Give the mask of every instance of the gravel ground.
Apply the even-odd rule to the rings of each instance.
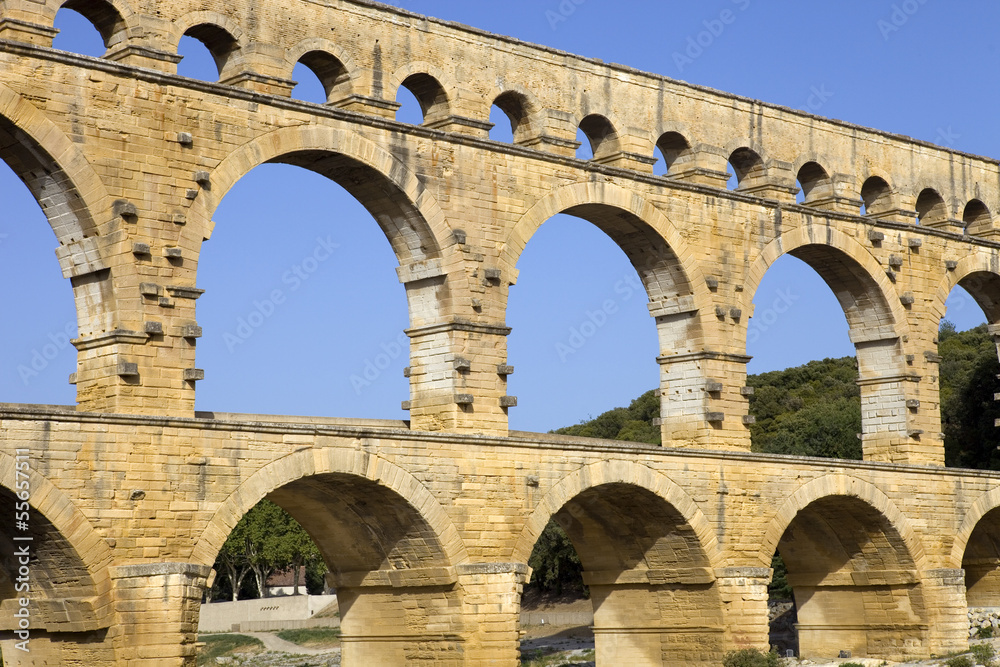
[[[260,654],[237,654],[231,658],[221,658],[217,664],[235,667],[340,667],[340,649],[322,650],[305,648],[284,641],[270,633],[244,633],[261,639],[269,652]],[[586,652],[594,648],[593,634],[586,628],[548,628],[529,628],[521,645],[522,659],[527,660],[543,654],[551,658],[558,654],[560,661],[552,663],[552,667],[596,667],[594,662],[580,662]],[[856,662],[868,667],[945,667],[945,658],[897,663],[871,659],[854,658],[825,661],[789,659],[785,661],[786,667],[838,667],[845,662]],[[1000,654],[1000,639],[988,640]]]

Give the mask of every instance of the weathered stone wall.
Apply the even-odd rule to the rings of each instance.
[[[706,660],[715,659],[724,647],[767,644],[767,590],[771,557],[780,544],[800,601],[800,623],[827,641],[802,647],[822,656],[836,645],[876,656],[924,655],[960,647],[968,629],[962,572],[964,548],[985,510],[998,506],[997,474],[922,467],[685,450],[586,440],[432,435],[370,427],[201,420],[11,411],[2,414],[0,441],[31,450],[35,489],[50,488],[36,507],[46,517],[71,492],[83,526],[77,534],[97,537],[114,556],[114,588],[100,594],[117,600],[117,656],[129,656],[137,636],[126,623],[155,623],[164,642],[176,644],[175,632],[194,633],[179,614],[196,614],[201,590],[219,548],[243,513],[264,497],[280,502],[312,533],[332,568],[342,601],[344,632],[360,661],[392,645],[400,649],[418,635],[432,654],[451,654],[460,643],[464,653],[514,655],[522,572],[534,542],[550,518],[558,519],[577,543],[597,605],[596,627],[609,638],[598,652],[606,660],[638,660],[637,664],[677,664],[657,652],[697,662],[688,651],[702,645]],[[164,578],[164,586],[191,586],[190,593],[146,596],[154,577]],[[72,543],[63,547],[95,572],[103,566]],[[91,483],[95,461],[100,461],[105,484]],[[626,645],[646,658],[612,652]]]

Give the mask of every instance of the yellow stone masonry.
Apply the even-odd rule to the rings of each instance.
[[[967,646],[967,605],[1000,606],[998,475],[944,469],[938,393],[937,331],[949,292],[960,284],[978,300],[992,327],[1000,326],[1000,244],[993,212],[1000,211],[1000,171],[996,161],[572,55],[359,0],[137,3],[125,0],[0,0],[0,157],[23,179],[44,210],[59,241],[58,261],[75,294],[79,328],[75,410],[11,405],[0,407],[0,512],[15,516],[20,465],[29,461],[33,542],[30,656],[15,648],[19,606],[16,527],[0,531],[0,638],[5,664],[194,665],[198,607],[217,552],[240,516],[265,496],[284,506],[314,535],[330,566],[343,606],[344,666],[421,664],[476,666],[517,664],[519,599],[532,546],[549,519],[559,520],[578,548],[594,598],[598,665],[714,665],[730,648],[767,645],[767,593],[772,555],[780,546],[799,603],[800,645],[805,656],[921,657]],[[337,181],[373,213],[397,256],[409,304],[410,422],[403,424],[196,414],[197,346],[198,259],[217,205],[236,182],[265,161],[299,165]],[[565,211],[604,230],[630,258],[647,293],[660,344],[662,448],[508,432],[507,413],[517,402],[507,391],[506,306],[520,254],[542,222]],[[808,262],[829,284],[844,308],[860,363],[864,463],[750,455],[746,343],[756,289],[768,268],[786,253]],[[100,60],[51,50],[54,14],[64,3],[90,18],[109,49]],[[177,44],[183,34],[204,41],[220,66],[218,83],[176,76]],[[291,71],[301,60],[327,88],[327,105],[291,100]],[[394,121],[400,85],[416,94],[426,117],[419,127]],[[512,118],[514,144],[488,140],[490,109],[495,103]],[[595,159],[575,159],[577,128],[589,136]],[[667,176],[652,175],[657,146],[669,162]],[[740,185],[725,188],[730,164]]]

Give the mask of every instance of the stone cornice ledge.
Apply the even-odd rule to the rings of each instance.
[[[939,466],[820,458],[812,457],[664,447],[642,443],[624,443],[620,441],[559,436],[559,441],[548,440],[545,435],[512,430],[508,437],[418,431],[388,428],[210,420],[203,419],[79,412],[25,404],[0,404],[0,431],[5,427],[4,421],[40,421],[82,424],[113,424],[161,428],[166,427],[196,430],[311,435],[374,440],[384,439],[417,443],[450,443],[501,448],[612,453],[632,455],[639,451],[650,457],[687,459],[698,458],[723,461],[742,461],[750,463],[772,463],[785,466],[794,463],[839,473],[850,470],[875,470],[939,476],[943,473],[960,477],[1000,479],[1000,471],[947,468]]]

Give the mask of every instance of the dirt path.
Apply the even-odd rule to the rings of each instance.
[[[283,640],[273,633],[259,632],[245,632],[240,634],[250,636],[260,640],[268,651],[272,651],[291,654],[302,655],[321,655],[337,652],[341,649],[333,648],[308,648]]]

